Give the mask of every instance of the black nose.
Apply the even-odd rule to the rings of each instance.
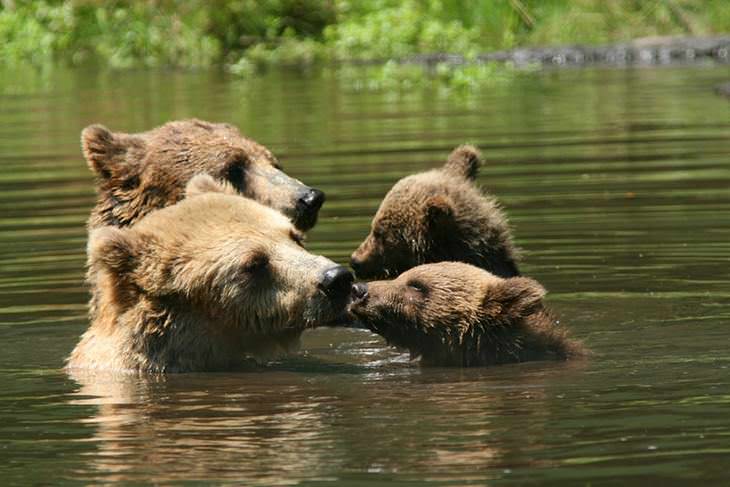
[[[335,298],[348,297],[354,279],[353,276],[348,269],[343,266],[337,266],[326,271],[325,271],[319,284],[320,287],[325,294],[331,297]]]
[[[325,200],[325,195],[322,191],[315,189],[308,189],[300,196],[297,203],[303,210],[311,212],[315,212],[319,210],[323,204]]]
[[[368,289],[366,283],[358,282],[353,285],[351,291],[351,298],[352,302],[359,302],[363,301],[367,298],[368,294]]]
[[[308,188],[300,194],[296,201],[295,212],[293,219],[295,226],[299,229],[305,231],[310,229],[316,224],[318,213],[325,199],[325,195],[322,191],[315,189]]]

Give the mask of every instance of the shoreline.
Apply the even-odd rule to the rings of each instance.
[[[594,65],[617,66],[655,66],[675,64],[690,64],[710,61],[719,64],[730,64],[730,34],[721,36],[693,37],[673,36],[638,38],[631,41],[593,46],[585,45],[572,45],[518,48],[479,54],[472,59],[463,55],[443,53],[422,54],[405,57],[394,61],[404,64],[418,64],[429,65],[444,64],[455,65],[501,63],[513,63],[517,68],[537,64],[543,66],[590,66]],[[386,60],[378,60],[373,63],[389,62]]]

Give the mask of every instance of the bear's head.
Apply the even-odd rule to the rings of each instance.
[[[324,193],[309,187],[285,174],[277,160],[267,148],[241,135],[235,126],[192,119],[171,122],[147,132],[132,134],[113,132],[100,125],[90,125],[83,130],[81,138],[83,152],[89,166],[97,177],[98,202],[89,222],[91,229],[105,224],[120,227],[130,225],[151,211],[171,205],[183,198],[186,184],[195,174],[204,173],[231,184],[237,192],[283,213],[301,230],[306,231],[316,223],[318,212],[324,200]]]
[[[351,266],[359,278],[367,279],[392,277],[419,264],[444,261],[461,261],[484,267],[501,276],[518,275],[512,260],[513,248],[506,219],[495,201],[481,194],[473,183],[480,163],[480,155],[476,148],[466,145],[455,149],[441,168],[405,177],[396,183],[386,195],[372,221],[370,232],[351,257]]]
[[[330,324],[344,316],[352,285],[352,276],[348,270],[324,257],[311,254],[302,247],[302,234],[281,214],[252,200],[238,196],[236,188],[199,174],[188,183],[186,198],[179,203],[151,213],[131,227],[101,227],[91,232],[88,250],[90,275],[100,296],[96,321],[102,323],[126,323],[127,328],[140,330],[139,334],[157,338],[156,348],[178,357],[184,356],[196,342],[212,342],[216,336],[226,343],[247,343],[248,351],[254,353],[255,343],[268,337],[296,337],[306,328]]]
[[[372,331],[381,335],[391,344],[409,350],[413,356],[420,356],[425,364],[465,366],[509,361],[522,356],[521,348],[532,345],[530,328],[537,330],[554,328],[543,308],[544,288],[534,280],[525,277],[501,278],[474,266],[456,262],[441,262],[417,266],[389,281],[374,281],[367,284],[356,283],[353,295],[358,296],[350,306],[350,313]]]

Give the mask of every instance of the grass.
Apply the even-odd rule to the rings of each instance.
[[[271,65],[309,65],[317,62],[391,60],[424,53],[454,53],[469,57],[483,52],[525,46],[584,43],[595,44],[659,35],[706,35],[730,32],[730,11],[725,0],[469,0],[223,0],[40,0],[0,0],[0,58],[5,66],[28,64],[45,67],[57,64],[77,65],[91,62],[114,69],[144,66],[199,67],[222,66],[243,77]],[[436,78],[467,86],[475,80],[481,82],[500,78],[491,68],[464,67],[451,72],[430,72]],[[410,80],[412,68],[399,68],[392,64],[383,65],[378,79]]]

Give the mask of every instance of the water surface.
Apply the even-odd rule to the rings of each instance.
[[[215,73],[57,71],[48,73],[3,73],[0,77],[0,474],[4,484],[200,481],[254,485],[409,483],[456,485],[594,484],[641,485],[663,481],[725,483],[730,459],[730,306],[730,103],[714,94],[712,88],[728,76],[726,68],[600,69],[544,71],[465,95],[421,87],[399,92],[362,92],[335,73],[272,73],[256,80],[233,80]],[[388,188],[401,176],[441,164],[452,147],[467,141],[481,146],[488,161],[478,181],[504,203],[525,256],[522,270],[549,288],[549,304],[595,353],[587,363],[532,363],[476,369],[422,369],[366,330],[320,329],[305,334],[301,352],[255,371],[232,374],[193,374],[152,380],[118,377],[68,377],[60,367],[86,326],[84,274],[85,220],[94,201],[92,178],[79,152],[79,130],[99,121],[115,130],[142,131],[175,118],[193,117],[233,123],[278,154],[289,173],[328,193],[319,224],[309,235],[309,249],[343,263],[366,234],[371,217]]]

